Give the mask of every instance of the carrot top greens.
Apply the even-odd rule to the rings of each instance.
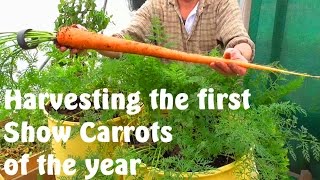
[[[41,43],[55,40],[55,33],[48,32],[42,31],[37,31],[33,30],[25,33],[25,41],[28,46],[32,46],[41,44]],[[3,46],[0,50],[4,50],[8,48],[14,47],[18,49],[17,36],[18,33],[16,32],[3,32],[1,33],[0,34],[0,47],[1,45]]]

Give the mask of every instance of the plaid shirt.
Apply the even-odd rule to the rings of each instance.
[[[237,0],[200,0],[195,20],[190,34],[187,33],[179,10],[179,6],[176,0],[147,0],[141,8],[136,13],[130,25],[115,36],[122,37],[128,35],[136,41],[144,42],[148,42],[147,40],[152,34],[152,17],[157,16],[160,20],[161,24],[164,28],[165,33],[168,38],[167,41],[173,44],[172,48],[174,49],[191,53],[206,54],[220,45],[225,48],[231,48],[240,43],[246,43],[250,45],[255,52],[255,45],[251,40],[243,24],[241,13]]]

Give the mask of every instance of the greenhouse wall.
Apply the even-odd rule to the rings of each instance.
[[[255,62],[262,64],[269,64],[277,61],[286,69],[313,74],[319,74],[320,64],[320,59],[319,55],[320,49],[320,23],[319,19],[320,15],[320,1],[314,0],[279,0],[275,1],[265,0],[253,0],[252,5],[249,34],[256,43],[256,55]],[[301,116],[299,120],[300,124],[308,128],[312,134],[320,138],[320,92],[319,94],[320,85],[319,81],[311,79],[305,79],[305,84],[299,89],[285,98],[299,104],[307,111],[308,117]],[[301,169],[310,169],[315,179],[320,179],[320,163],[313,160],[311,162],[307,162],[300,157],[297,161],[291,161],[291,170],[299,173]]]

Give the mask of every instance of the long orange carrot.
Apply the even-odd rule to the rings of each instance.
[[[268,71],[274,72],[294,75],[315,78],[320,79],[320,76],[315,76],[307,74],[289,71],[266,66],[249,63],[221,58],[216,57],[204,56],[203,55],[187,53],[179,51],[173,50],[158,46],[149,44],[132,41],[114,37],[110,37],[72,27],[63,27],[57,34],[57,42],[61,45],[79,49],[89,49],[110,51],[128,53],[150,56],[193,63],[207,64],[208,65],[213,62],[233,63],[246,68]]]

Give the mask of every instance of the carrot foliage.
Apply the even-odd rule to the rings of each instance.
[[[183,176],[180,172],[199,172],[217,168],[211,164],[218,157],[222,155],[238,161],[246,155],[252,156],[257,167],[249,170],[259,172],[259,179],[287,179],[287,175],[290,155],[295,156],[294,151],[303,150],[306,160],[312,156],[319,159],[319,142],[302,127],[297,128],[297,115],[306,113],[299,105],[281,100],[281,98],[298,88],[300,80],[286,81],[284,76],[278,76],[273,85],[267,88],[265,92],[259,92],[259,96],[252,92],[258,99],[252,97],[250,110],[241,109],[234,111],[228,109],[220,110],[199,110],[199,102],[196,94],[203,88],[214,88],[215,92],[231,93],[235,92],[240,93],[245,89],[242,78],[234,77],[226,77],[216,73],[207,67],[174,63],[161,64],[157,59],[132,55],[128,55],[119,61],[105,61],[102,65],[102,72],[107,71],[115,87],[127,91],[134,92],[139,90],[148,115],[142,123],[146,125],[158,122],[160,126],[172,126],[173,141],[169,143],[158,142],[154,144],[149,144],[142,148],[119,149],[117,157],[126,158],[140,158],[149,166],[158,168],[164,171],[166,179],[176,179]],[[159,110],[151,110],[149,106],[150,102],[149,93],[155,89],[165,89],[174,96],[183,92],[189,95],[189,108],[183,111],[173,108],[165,118]],[[247,83],[261,86],[263,82],[268,81],[268,76],[261,76],[259,84],[255,83],[255,79],[250,79]],[[260,98],[272,94],[281,94],[270,100]],[[294,141],[301,145],[294,147],[288,143]],[[275,85],[279,82],[286,82],[286,86]],[[306,151],[312,147],[315,151],[310,154]],[[237,174],[241,180],[241,168]]]

